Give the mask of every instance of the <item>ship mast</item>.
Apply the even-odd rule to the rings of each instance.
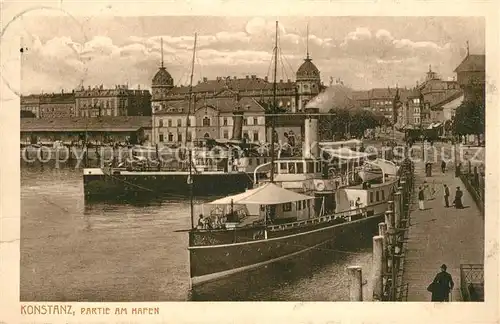
[[[190,218],[191,218],[191,228],[194,228],[194,206],[193,207],[192,148],[188,148],[188,133],[189,133],[188,127],[189,128],[190,125],[190,111],[191,111],[191,103],[192,103],[192,83],[193,83],[194,63],[195,62],[196,44],[197,43],[197,34],[194,35],[194,47],[193,48],[192,64],[191,65],[190,85],[189,85],[189,103],[188,103],[188,111],[186,117],[186,134],[185,135],[186,148],[188,148],[188,169],[189,169],[189,175],[187,181],[189,186],[189,195],[190,195]]]
[[[275,121],[276,105],[277,77],[277,65],[278,43],[278,21],[276,21],[275,45],[274,50],[274,70],[273,74],[274,78],[273,83],[273,103],[271,111],[273,115],[271,118],[271,163],[270,182],[273,183],[274,181],[274,143]]]

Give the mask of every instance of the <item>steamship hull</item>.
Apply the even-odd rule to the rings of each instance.
[[[148,171],[141,172],[137,171],[128,171],[116,172],[112,174],[107,174],[100,168],[93,169],[85,169],[83,178],[84,192],[86,201],[117,201],[133,199],[187,199],[190,195],[190,189],[187,181],[189,174],[188,172]],[[194,174],[190,177],[193,181],[193,195],[200,197],[219,196],[242,192],[252,187],[252,179],[247,173],[241,172],[228,173],[212,172],[206,172],[204,173]]]
[[[382,212],[365,218],[361,215],[352,216],[352,220],[348,222],[337,224],[331,222],[323,224],[319,224],[303,228],[293,228],[276,231],[269,231],[267,240],[263,238],[263,228],[239,229],[241,230],[220,232],[215,231],[209,235],[195,231],[191,232],[189,237],[190,243],[189,251],[191,283],[192,287],[201,286],[206,283],[242,272],[261,267],[276,262],[287,259],[295,261],[300,254],[328,245],[328,247],[339,250],[346,250],[369,240],[378,232],[378,225],[384,217]],[[261,239],[251,240],[256,237],[261,237]]]

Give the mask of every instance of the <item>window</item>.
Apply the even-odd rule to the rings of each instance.
[[[223,120],[223,125],[226,126],[228,125],[228,121],[226,117],[224,117]]]
[[[170,133],[168,135],[168,140],[169,142],[173,142],[173,135],[174,134]]]
[[[373,203],[373,192],[370,192],[370,203]]]
[[[296,204],[296,209],[297,211],[302,209],[302,201],[297,201]]]
[[[284,172],[282,171],[286,171],[288,170],[287,165],[287,163],[280,163],[280,169],[281,173],[286,173]]]
[[[203,126],[205,127],[209,127],[210,125],[210,118],[206,116],[203,118]]]
[[[381,194],[383,202],[385,199],[385,193],[382,189]]]
[[[256,165],[260,165],[260,160],[258,157],[256,160]]]
[[[259,135],[257,132],[253,134],[253,141],[259,141]]]
[[[302,201],[303,209],[307,208],[306,207],[306,200],[304,200]]]
[[[181,119],[177,119],[177,127],[181,127],[182,126],[182,122]]]
[[[167,123],[168,125],[168,127],[172,127],[172,120],[168,119]]]
[[[258,120],[255,116],[253,119],[253,123],[254,125],[258,125]]]
[[[191,132],[188,132],[187,135],[187,141],[191,141],[192,140],[192,136]]]
[[[243,125],[246,126],[248,125],[248,120],[245,118],[243,118]]]
[[[187,120],[187,125],[188,127],[191,126],[191,120],[189,117]]]
[[[210,137],[209,133],[205,133],[204,136],[204,138],[210,138]]]
[[[226,139],[228,139],[229,135],[229,132],[226,130],[224,130],[223,134],[223,138]]]
[[[292,203],[286,203],[284,204],[283,205],[283,210],[284,212],[288,212],[292,210]]]
[[[296,171],[295,164],[295,163],[288,163],[288,173],[295,174],[295,169]]]
[[[304,173],[304,166],[302,162],[298,163],[297,164],[297,173],[300,174]]]
[[[314,173],[314,162],[307,162],[307,169],[306,173]]]
[[[164,136],[165,135],[161,134],[159,136],[159,141],[162,142],[164,141]]]
[[[180,132],[178,135],[177,133],[178,142],[182,142],[182,135]]]
[[[379,191],[377,191],[376,194],[376,201],[378,202],[380,198],[379,195]]]
[[[163,121],[161,118],[159,121],[159,127],[163,127]]]

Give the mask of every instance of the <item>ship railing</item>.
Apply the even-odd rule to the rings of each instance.
[[[312,225],[322,223],[330,222],[334,220],[339,219],[350,220],[352,216],[358,215],[362,215],[363,218],[365,218],[367,214],[367,207],[360,207],[360,208],[348,210],[337,213],[331,215],[327,215],[306,220],[299,221],[285,224],[274,225],[270,225],[266,228],[270,231],[277,231],[307,225]]]
[[[334,220],[340,219],[350,221],[353,216],[357,216],[361,215],[363,219],[369,216],[373,216],[373,210],[372,215],[368,215],[369,213],[368,209],[371,209],[376,206],[387,204],[387,201],[379,202],[379,203],[363,207],[347,210],[329,215],[326,215],[305,220],[298,221],[290,223],[274,225],[268,225],[267,228],[270,231],[276,231],[288,229],[305,225],[311,225],[330,222]]]

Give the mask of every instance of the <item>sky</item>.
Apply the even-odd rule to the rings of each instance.
[[[322,81],[328,86],[331,79],[340,79],[347,85],[358,90],[389,86],[412,87],[424,78],[429,66],[445,80],[454,77],[453,69],[465,58],[467,40],[471,54],[485,54],[485,21],[478,17],[200,17],[179,16],[147,17],[104,17],[34,16],[26,15],[8,27],[22,34],[22,42],[26,50],[22,53],[22,94],[68,91],[82,84],[86,87],[101,84],[106,88],[113,88],[117,84],[128,84],[130,88],[148,89],[161,61],[160,39],[163,38],[164,65],[173,77],[176,85],[188,84],[193,51],[194,33],[198,33],[194,75],[195,84],[204,77],[231,76],[244,77],[248,75],[267,76],[272,80],[272,63],[275,38],[275,21],[279,20],[279,51],[277,79],[294,79],[296,71],[305,57],[308,42],[310,55],[321,74]],[[309,39],[307,43],[307,26],[309,26]]]

